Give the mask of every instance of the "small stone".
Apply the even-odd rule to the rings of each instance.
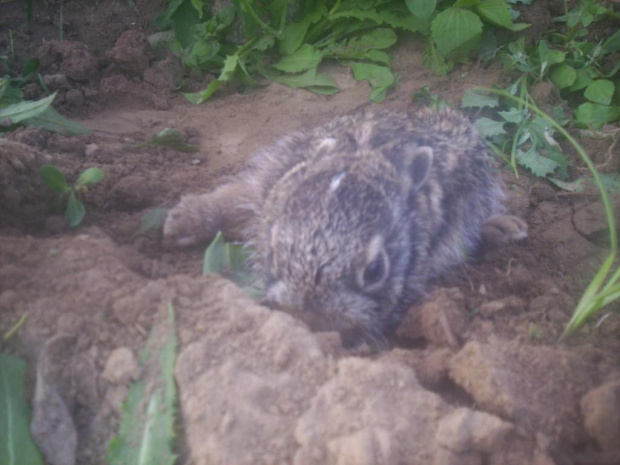
[[[84,106],[84,97],[82,93],[79,89],[71,89],[67,91],[67,92],[65,97],[67,104],[71,106],[76,108],[80,108]]]
[[[129,348],[122,347],[114,350],[109,357],[102,375],[103,378],[109,382],[115,384],[125,384],[136,379],[140,376],[140,369],[136,360],[132,352]]]
[[[441,420],[436,435],[436,440],[440,445],[458,453],[462,453],[472,450],[488,453],[498,448],[507,434],[514,430],[514,426],[510,423],[506,422],[495,416],[482,412],[475,411],[465,408],[459,408]]]
[[[85,155],[86,157],[90,157],[97,153],[99,149],[99,148],[98,144],[94,143],[90,143],[85,146]]]
[[[69,89],[70,87],[67,78],[64,74],[55,74],[51,75],[44,75],[43,80],[47,87],[52,91]]]
[[[604,451],[616,451],[620,450],[620,379],[612,382],[608,382],[590,391],[582,398],[580,403],[581,409],[584,419],[585,426],[588,432],[596,441]]]

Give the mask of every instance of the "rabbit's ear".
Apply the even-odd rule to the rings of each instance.
[[[409,182],[407,183],[406,190],[417,190],[424,185],[429,176],[433,161],[433,149],[428,146],[410,146],[405,148],[404,152],[405,164],[405,168],[409,175]]]

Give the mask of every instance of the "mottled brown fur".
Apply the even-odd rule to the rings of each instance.
[[[367,336],[377,335],[399,319],[407,305],[421,296],[427,279],[464,260],[479,247],[483,231],[496,242],[525,236],[526,227],[521,220],[503,215],[503,187],[490,166],[486,146],[466,119],[452,110],[435,111],[424,110],[410,113],[370,112],[340,117],[323,126],[283,138],[275,145],[259,151],[252,159],[246,171],[207,194],[186,196],[169,214],[164,229],[166,239],[184,246],[209,239],[220,229],[229,237],[247,242],[255,252],[254,264],[266,290],[267,299],[278,306],[300,310],[314,327]]]

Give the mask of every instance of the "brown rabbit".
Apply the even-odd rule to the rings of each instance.
[[[452,110],[403,113],[385,111],[362,113],[340,117],[318,128],[293,134],[258,152],[244,172],[207,194],[185,196],[169,213],[164,226],[165,239],[179,245],[188,245],[210,239],[220,230],[229,238],[244,241],[254,250],[253,264],[266,292],[266,300],[279,308],[298,310],[315,329],[333,329],[353,338],[375,336],[399,322],[408,305],[422,296],[427,279],[466,259],[486,240],[501,243],[527,236],[527,227],[521,219],[506,215],[502,206],[503,186],[490,165],[486,146],[468,120]]]

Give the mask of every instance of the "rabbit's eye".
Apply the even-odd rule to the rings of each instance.
[[[361,289],[368,292],[372,292],[378,290],[385,282],[387,278],[389,270],[389,260],[385,251],[381,250],[376,257],[366,265],[364,269],[358,272],[358,284]]]

